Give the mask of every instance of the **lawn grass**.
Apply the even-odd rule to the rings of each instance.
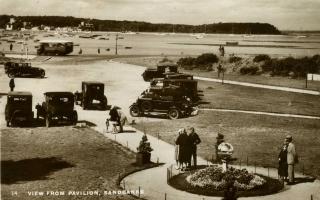
[[[300,162],[295,169],[320,178],[320,140],[319,136],[320,132],[320,120],[291,118],[269,116],[237,113],[227,113],[211,111],[200,111],[197,116],[175,120],[146,121],[137,123],[136,128],[154,136],[159,135],[161,139],[169,143],[173,144],[178,130],[183,127],[193,126],[203,142],[198,146],[198,154],[205,159],[210,160],[214,157],[215,151],[214,147],[217,134],[221,133],[225,135],[225,139],[233,145],[235,150],[234,157],[238,158],[237,165],[241,160],[244,164],[248,159],[249,165],[255,165],[265,167],[272,167],[277,168],[278,162],[278,157],[279,150],[283,143],[285,136],[288,134],[292,135],[300,158]]]
[[[20,128],[4,129],[1,130],[1,168],[2,172],[1,181],[2,199],[16,199],[15,196],[11,196],[11,191],[17,191],[20,199],[97,199],[101,198],[116,199],[137,199],[128,195],[111,195],[106,197],[90,196],[28,196],[28,191],[100,191],[117,190],[119,189],[118,182],[118,178],[124,174],[141,169],[141,167],[134,165],[135,159],[135,154],[118,144],[106,138],[102,135],[88,128],[54,127],[49,129],[45,128],[24,129]]]
[[[273,90],[242,86],[225,84],[218,83],[205,81],[198,81],[198,88],[203,91],[204,96],[202,97],[202,101],[207,103],[199,106],[202,107],[213,108],[234,109],[270,112],[293,114],[312,115],[316,116],[320,116],[320,96]]]

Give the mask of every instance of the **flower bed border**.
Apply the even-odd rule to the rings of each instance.
[[[203,195],[208,196],[217,196],[221,197],[224,195],[224,191],[213,190],[205,189],[198,187],[191,186],[191,185],[188,181],[187,183],[186,177],[195,172],[195,170],[191,171],[190,171],[173,176],[168,182],[168,184],[176,189],[195,194]],[[264,176],[260,174],[256,174],[258,175],[266,180],[265,184],[259,188],[254,189],[246,191],[237,191],[237,197],[244,197],[263,196],[277,193],[283,189],[283,185],[279,180]]]

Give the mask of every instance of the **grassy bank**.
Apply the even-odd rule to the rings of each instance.
[[[254,162],[259,166],[277,167],[277,157],[281,146],[286,135],[289,134],[293,136],[300,159],[297,170],[302,171],[303,167],[306,173],[311,174],[320,178],[320,141],[319,137],[320,131],[320,120],[313,120],[290,118],[268,116],[236,113],[226,113],[210,111],[200,111],[198,116],[176,120],[163,120],[155,122],[149,121],[144,123],[140,122],[134,127],[154,136],[160,135],[161,139],[172,144],[179,128],[190,126],[195,127],[196,132],[198,133],[202,141],[198,148],[198,154],[205,159],[211,159],[214,154],[214,145],[216,141],[217,132],[224,134],[227,142],[231,143],[235,149],[234,157],[238,158],[238,162],[245,163],[248,157],[249,165],[254,165]]]
[[[226,68],[225,79],[252,83],[264,84],[278,86],[297,88],[302,89],[306,89],[305,79],[301,78],[297,79],[293,79],[288,77],[275,76],[263,75],[242,75],[238,72],[242,67],[251,66],[255,66],[259,64],[252,62],[254,56],[245,55],[241,55],[241,61],[233,63],[228,62],[228,57],[223,58],[220,62],[222,66]],[[155,68],[157,63],[163,59],[163,56],[150,56],[146,57],[126,57],[113,59],[116,61],[142,66]],[[218,78],[217,73],[217,69],[218,63],[213,64],[213,71],[205,71],[197,69],[190,70],[178,69],[182,72],[204,77],[211,78]],[[320,81],[309,81],[307,89],[314,90],[320,90]],[[187,55],[183,55],[181,56],[167,56],[167,58],[175,62],[176,62],[181,58]]]
[[[134,166],[135,158],[135,154],[92,130],[87,128],[58,127],[48,129],[44,128],[26,129],[1,129],[1,168],[2,172],[1,181],[2,199],[16,199],[15,196],[11,196],[11,191],[17,191],[20,198],[28,200],[29,199],[98,199],[98,196],[28,196],[28,191],[99,191],[118,190],[117,182],[119,174],[127,173],[139,169],[139,167]],[[106,197],[109,199],[136,199],[128,195],[112,195]]]

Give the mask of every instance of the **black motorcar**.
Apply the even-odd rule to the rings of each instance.
[[[36,105],[37,113],[37,119],[41,118],[45,119],[47,127],[51,126],[53,122],[60,123],[66,123],[76,124],[78,119],[77,111],[75,110],[74,109],[74,94],[70,92],[48,92],[44,93],[45,98],[45,102],[44,102],[40,105],[41,104]]]
[[[84,110],[89,109],[95,109],[106,110],[108,105],[107,97],[104,94],[104,83],[99,82],[87,81],[86,82],[82,82],[82,91],[80,92],[75,92],[75,101],[76,105],[80,105],[82,106]]]
[[[173,95],[169,95],[167,90],[163,88],[153,88],[153,90],[148,89],[147,91],[143,92],[141,96],[130,106],[130,115],[134,117],[138,117],[145,114],[156,113],[163,113],[167,114],[170,119],[177,119],[184,116],[189,116],[193,110],[192,103],[188,97],[184,96],[181,97]],[[176,90],[173,87],[172,90]]]
[[[33,120],[34,114],[32,110],[32,94],[29,92],[24,92],[12,91],[14,92],[9,92],[7,96],[7,103],[5,107],[5,116],[6,124],[8,127],[22,124],[23,121],[25,125],[31,125]]]
[[[160,63],[158,64],[156,69],[152,68],[149,68],[144,71],[142,75],[144,81],[150,81],[155,78],[163,78],[165,77],[165,73],[171,72],[172,73],[177,73],[178,71],[178,65],[173,63],[163,62],[165,63]]]
[[[166,89],[166,88],[168,89],[163,91],[165,91],[173,93],[172,95],[177,96],[181,96],[179,97],[185,96],[189,98],[194,102],[196,102],[200,100],[198,92],[198,86],[197,88],[198,83],[196,80],[184,79],[167,79],[160,78],[156,79],[153,79],[150,84],[150,90],[157,90],[158,87]],[[169,89],[171,88],[176,88],[174,91]],[[170,95],[172,94],[167,94]]]
[[[9,62],[5,63],[5,73],[11,78],[19,77],[23,77],[44,78],[45,76],[45,70],[41,68],[31,66],[31,63],[22,63],[12,62]]]

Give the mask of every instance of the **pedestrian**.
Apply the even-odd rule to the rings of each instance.
[[[185,128],[181,129],[180,133],[176,139],[175,142],[176,145],[179,146],[179,151],[177,157],[178,157],[178,161],[180,165],[180,169],[183,170],[185,170],[187,166],[188,162],[189,155],[188,154],[188,138]]]
[[[181,168],[181,163],[179,159],[180,147],[179,143],[178,145],[177,142],[179,137],[184,131],[185,133],[185,129],[183,128],[182,128],[178,130],[178,133],[176,137],[174,143],[175,141],[175,158],[174,156],[176,163],[176,167],[174,168],[179,169]]]
[[[97,51],[98,53],[99,55],[100,53],[100,49],[99,47]]]
[[[13,44],[11,42],[9,47],[10,49],[11,52],[13,49]]]
[[[114,106],[110,109],[109,116],[110,116],[109,121],[109,122],[112,126],[112,133],[118,133],[117,127],[120,123],[120,119],[117,109],[120,107]]]
[[[198,135],[193,127],[190,127],[188,130],[188,145],[189,155],[188,164],[191,169],[191,160],[193,160],[193,167],[196,168],[197,166],[197,145],[201,143],[201,141]]]
[[[119,133],[123,132],[123,128],[126,122],[128,122],[128,120],[126,116],[122,111],[120,108],[118,109],[117,110],[119,118]]]
[[[15,83],[14,78],[11,78],[9,83],[10,91],[14,91],[15,85]]]
[[[287,150],[287,154],[288,172],[288,185],[290,185],[294,184],[294,166],[298,161],[298,159],[294,143],[291,141],[293,141],[292,136],[288,135],[286,137],[286,141],[288,144]]]
[[[288,144],[287,140],[285,140],[281,148],[278,158],[279,162],[278,173],[279,176],[282,181],[287,181],[288,174],[288,170],[287,153]]]

